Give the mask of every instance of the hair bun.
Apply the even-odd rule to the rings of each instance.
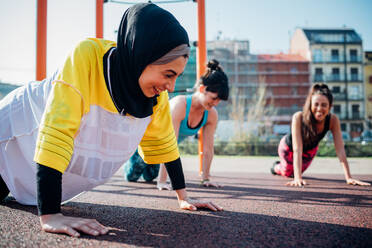
[[[209,61],[207,65],[207,67],[211,69],[212,70],[220,70],[219,66],[219,62],[215,59],[213,59]]]

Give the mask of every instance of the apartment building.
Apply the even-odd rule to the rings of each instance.
[[[219,119],[224,120],[228,120],[232,118],[230,114],[236,110],[232,110],[232,102],[237,99],[242,102],[243,105],[247,106],[251,100],[251,97],[257,87],[258,78],[257,71],[257,66],[255,62],[257,59],[255,55],[250,54],[249,49],[249,40],[216,40],[207,42],[208,59],[217,59],[229,79],[230,93],[229,101],[222,101],[217,107],[219,115]]]
[[[237,83],[238,79],[239,70],[240,69],[238,65],[240,61],[249,61],[251,56],[249,54],[249,41],[224,40],[208,41],[207,44],[207,56],[208,60],[213,59],[217,59],[227,75],[229,79],[230,89],[238,85]],[[196,47],[191,45],[189,60],[182,75],[176,80],[175,93],[171,93],[170,97],[180,94],[192,94],[191,90],[197,81],[196,74]],[[230,117],[230,112],[229,105],[231,102],[231,96],[228,102],[221,101],[217,108],[220,120],[228,120]],[[257,82],[257,74],[252,81]]]
[[[222,101],[217,108],[220,120],[227,120],[231,119],[232,105],[233,98],[238,98],[241,103],[247,108],[244,116],[252,105],[257,93],[257,89],[264,84],[266,92],[266,105],[274,108],[274,114],[269,116],[266,121],[273,125],[272,133],[285,133],[289,131],[292,114],[301,109],[308,91],[310,84],[309,78],[310,74],[309,67],[309,61],[300,55],[286,54],[264,54],[258,55],[250,54],[249,49],[249,41],[241,40],[216,40],[207,43],[208,53],[208,59],[217,59],[223,68],[229,79],[230,91],[230,98],[228,102]],[[196,78],[196,48],[192,47],[189,61],[182,76],[177,80],[176,87],[176,94],[186,94],[181,91],[194,85]]]
[[[365,105],[363,67],[363,49],[361,37],[356,33],[354,29],[347,28],[333,29],[320,29],[298,28],[291,38],[290,51],[291,54],[299,54],[310,61],[310,79],[312,83],[325,83],[331,88],[334,98],[334,102],[332,110],[339,118],[341,122],[341,130],[349,133],[353,137],[359,136],[363,130],[365,114]]]
[[[366,102],[365,100],[366,117],[365,115],[366,121],[365,128],[371,130],[372,128],[372,51],[367,51],[363,54],[365,54],[364,59],[364,68],[365,96]]]
[[[287,54],[281,53],[279,54],[261,54],[257,55],[257,73],[261,83],[265,83],[267,90],[267,98],[272,99],[277,113],[269,118],[274,124],[274,133],[284,133],[289,132],[292,115],[296,112],[301,110],[306,98],[310,85],[309,76],[310,78],[309,61],[300,55],[296,54]]]

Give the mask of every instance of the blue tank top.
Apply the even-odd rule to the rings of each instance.
[[[199,124],[194,128],[190,128],[188,124],[188,119],[192,101],[192,95],[187,95],[186,98],[186,109],[185,118],[181,121],[179,129],[178,142],[179,143],[189,136],[192,136],[198,133],[199,129],[203,127],[206,123],[208,118],[208,111],[204,111],[203,117]]]

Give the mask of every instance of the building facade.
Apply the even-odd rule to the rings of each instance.
[[[364,68],[365,96],[366,102],[365,100],[366,117],[365,115],[366,121],[365,128],[371,130],[372,130],[372,51],[367,51],[365,52],[364,61]]]
[[[217,108],[220,120],[233,120],[232,113],[237,111],[233,109],[234,101],[238,100],[245,109],[241,114],[243,122],[246,118],[247,113],[257,99],[257,94],[258,88],[264,86],[266,91],[265,98],[265,106],[270,107],[274,109],[273,114],[266,116],[265,122],[272,124],[270,132],[281,134],[288,132],[290,128],[291,116],[297,111],[301,110],[307,94],[310,84],[310,80],[309,61],[299,55],[288,54],[260,55],[249,54],[249,41],[225,40],[216,40],[207,43],[208,51],[208,59],[217,59],[223,68],[229,79],[230,93],[229,102],[221,101]],[[176,94],[185,94],[184,89],[190,88],[194,85],[196,78],[196,48],[192,47],[189,61],[182,76],[177,79],[176,86]]]
[[[338,116],[341,122],[341,130],[347,132],[353,137],[358,137],[364,129],[365,109],[364,81],[363,70],[363,50],[362,41],[359,35],[352,29],[347,28],[335,29],[316,29],[298,28],[295,32],[291,39],[290,53],[301,55],[310,61],[310,70],[311,74],[310,79],[312,83],[326,83],[330,88],[334,97],[332,112]]]
[[[274,133],[286,133],[290,131],[290,126],[292,115],[296,112],[302,110],[310,85],[310,81],[309,61],[297,54],[261,54],[257,56],[257,70],[258,76],[267,88],[267,97],[273,99],[274,108],[276,109],[276,114],[269,119],[274,123]]]

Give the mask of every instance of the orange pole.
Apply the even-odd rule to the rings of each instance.
[[[103,6],[104,0],[96,0],[96,38],[103,38]]]
[[[198,32],[197,55],[197,81],[205,72],[206,68],[205,68],[207,60],[206,61],[207,54],[206,47],[205,16],[205,0],[197,0],[198,18]],[[199,174],[203,173],[202,172],[203,162],[203,129],[200,129],[199,134],[198,148],[199,156]]]
[[[37,32],[36,63],[36,80],[39,81],[45,79],[46,75],[46,58],[47,28],[47,0],[38,0],[37,3]]]

